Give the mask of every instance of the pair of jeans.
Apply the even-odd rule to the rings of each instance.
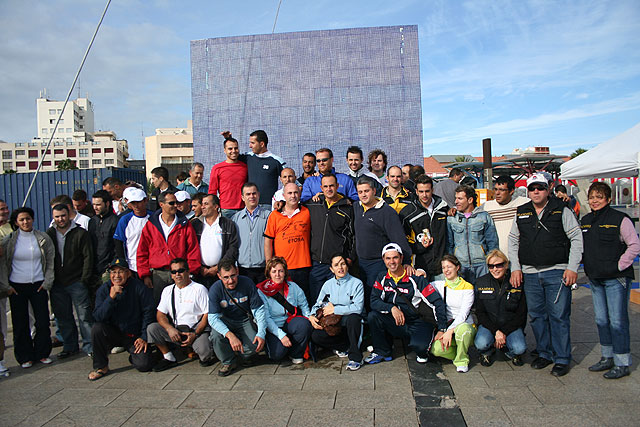
[[[378,276],[387,271],[387,269],[382,259],[369,260],[365,259],[360,259],[359,262],[360,278],[364,285],[365,307],[367,313],[371,311],[370,302],[373,285]]]
[[[233,334],[242,342],[243,350],[240,354],[244,359],[248,359],[255,354],[257,345],[253,343],[257,333],[254,330],[248,317],[243,320],[238,320],[222,317],[221,319]],[[213,347],[214,352],[223,365],[232,365],[236,357],[235,353],[231,347],[229,340],[214,329],[210,331],[210,337]]]
[[[631,285],[631,279],[626,277],[607,279],[590,279],[596,324],[598,329],[602,357],[613,358],[615,366],[630,366],[632,362],[630,351],[630,338],[628,308]]]
[[[93,346],[94,346],[93,369],[101,369],[108,366],[108,356],[114,347],[125,347],[130,354],[129,359],[130,363],[140,372],[147,372],[151,370],[153,365],[153,360],[150,345],[145,352],[135,353],[135,348],[134,343],[136,339],[125,334],[117,327],[106,323],[99,322],[94,324],[91,330]]]
[[[391,356],[393,342],[391,337],[405,338],[409,339],[409,348],[416,353],[419,357],[426,358],[428,354],[434,334],[435,326],[419,318],[408,318],[405,315],[405,324],[401,326],[397,325],[391,313],[383,313],[373,310],[368,314],[368,322],[373,343],[374,352],[385,357]]]
[[[571,359],[570,321],[571,309],[571,289],[561,283],[564,272],[561,268],[541,272],[524,274],[524,288],[530,322],[536,341],[536,348],[540,357],[562,364],[569,364]]]
[[[469,365],[469,361],[468,350],[474,340],[476,329],[472,324],[467,323],[463,323],[454,328],[454,336],[448,348],[444,350],[444,348],[439,340],[434,341],[431,347],[431,353],[436,356],[445,358],[453,361],[453,363],[456,367]]]
[[[348,353],[348,360],[362,363],[362,354],[360,347],[362,340],[363,327],[362,322],[362,317],[358,314],[353,313],[342,317],[341,322],[342,329],[340,334],[333,336],[328,335],[324,330],[314,329],[311,335],[311,341],[318,346]]]
[[[517,355],[523,355],[527,348],[526,340],[522,329],[518,328],[506,336],[506,349],[505,353],[507,357],[512,358]],[[479,325],[474,342],[475,347],[484,355],[491,355],[494,351],[495,335],[491,333],[488,329],[481,325]]]
[[[74,352],[78,350],[78,329],[74,317],[73,310],[74,306],[77,317],[83,344],[82,349],[87,354],[92,352],[91,330],[93,322],[91,311],[91,304],[89,290],[82,282],[76,282],[66,286],[55,284],[51,291],[51,306],[58,323],[59,329],[63,339],[63,350],[69,352]]]
[[[30,361],[34,362],[49,356],[52,349],[52,344],[50,335],[48,297],[45,289],[38,291],[42,282],[25,284],[9,283],[18,292],[9,296],[13,329],[14,351],[16,361],[20,364]],[[32,340],[31,329],[29,323],[29,303],[31,305],[35,319],[35,335]]]
[[[462,266],[460,272],[460,276],[470,283],[475,284],[478,278],[483,276],[489,273],[488,267],[485,262],[480,264],[475,264],[468,266]]]
[[[328,264],[321,263],[314,260],[309,277],[309,298],[308,302],[310,306],[314,305],[325,282],[333,277],[333,273],[332,273]]]
[[[303,358],[305,351],[313,329],[308,319],[299,316],[291,319],[288,323],[286,321],[281,328],[287,335],[292,344],[292,347],[285,347],[277,336],[269,332],[266,335],[266,347],[269,358],[275,361],[279,361],[283,359],[288,355],[292,358]]]
[[[230,219],[235,215],[235,213],[239,212],[242,209],[220,209],[220,214],[224,217]]]

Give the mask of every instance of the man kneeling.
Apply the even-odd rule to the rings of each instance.
[[[108,374],[108,356],[113,348],[117,346],[126,348],[130,354],[129,359],[132,364],[138,371],[145,372],[151,370],[152,365],[151,352],[147,344],[147,326],[154,321],[154,307],[152,290],[133,277],[125,258],[116,258],[109,266],[110,280],[102,285],[97,292],[93,315],[95,322],[91,330],[93,347],[93,370],[89,375],[88,379],[94,381]]]
[[[426,363],[428,359],[428,354],[436,329],[443,331],[447,328],[446,307],[440,295],[432,285],[423,277],[407,274],[402,263],[403,259],[401,247],[394,243],[389,243],[382,249],[382,258],[389,272],[380,275],[374,283],[371,298],[371,311],[368,315],[368,319],[374,350],[364,361],[371,364],[392,360],[392,337],[409,338],[409,348],[415,352],[419,363]]]
[[[208,323],[208,290],[201,284],[191,281],[187,259],[177,258],[171,261],[170,270],[174,285],[168,286],[163,290],[157,310],[157,323],[150,324],[147,332],[151,343],[154,343],[163,355],[163,359],[152,369],[157,373],[173,367],[178,364],[169,346],[171,344],[187,347],[191,346],[200,359],[201,366],[209,366],[214,363],[213,354],[209,338]]]
[[[209,290],[209,311],[208,320],[212,328],[211,336],[214,352],[222,364],[217,375],[224,376],[231,374],[236,367],[236,352],[241,354],[244,366],[251,364],[251,357],[262,350],[265,344],[265,337],[267,329],[265,310],[254,283],[248,277],[240,276],[234,262],[230,260],[221,260],[218,264],[218,274],[219,280],[214,283]]]

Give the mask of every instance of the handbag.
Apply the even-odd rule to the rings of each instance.
[[[335,336],[341,334],[342,328],[340,324],[342,316],[334,314],[324,315],[323,308],[318,308],[316,315],[318,322],[322,327],[325,332],[330,336]]]
[[[244,312],[248,317],[251,325],[255,333],[256,332],[258,331],[258,326],[256,321],[255,318],[251,312],[247,310],[238,303],[237,299],[233,298],[223,284],[223,290],[229,299],[234,302],[234,304]]]

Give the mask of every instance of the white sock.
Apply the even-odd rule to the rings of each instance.
[[[176,359],[174,355],[173,355],[171,351],[167,352],[168,353],[163,354],[164,359],[165,359],[171,362],[176,362]]]

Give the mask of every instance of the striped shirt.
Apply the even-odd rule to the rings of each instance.
[[[506,255],[508,252],[508,236],[512,226],[516,213],[518,207],[530,201],[531,200],[525,197],[516,196],[508,203],[504,205],[500,205],[496,200],[491,200],[484,203],[481,207],[483,210],[490,214],[494,222],[497,232],[499,240],[499,249]]]

